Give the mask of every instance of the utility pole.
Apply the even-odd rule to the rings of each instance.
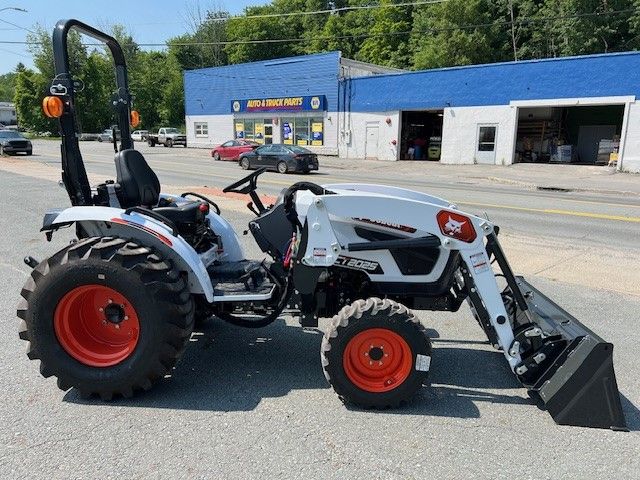
[[[511,31],[512,43],[513,47],[514,61],[518,61],[517,54],[517,48],[515,31],[514,12],[513,4],[513,0],[509,0],[509,6],[511,22]]]

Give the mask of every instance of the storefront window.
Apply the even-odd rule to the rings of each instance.
[[[286,117],[282,119],[282,135],[283,143],[291,145],[307,146],[311,145],[316,146],[322,146],[324,142],[323,133],[323,118],[288,118]]]
[[[235,138],[242,138],[260,143],[265,143],[265,125],[262,119],[241,119],[234,119],[235,127]]]
[[[294,124],[294,118],[282,118],[282,139],[284,144],[290,145],[294,144],[293,138]]]

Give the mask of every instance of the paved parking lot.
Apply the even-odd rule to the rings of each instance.
[[[640,478],[640,381],[637,371],[637,316],[640,309],[640,296],[592,278],[589,262],[570,263],[574,277],[528,275],[533,283],[615,346],[615,364],[630,434],[555,425],[547,413],[538,409],[512,376],[501,354],[489,348],[465,306],[456,314],[419,312],[433,339],[435,350],[430,382],[413,403],[397,411],[366,412],[345,408],[327,386],[319,364],[320,333],[300,329],[292,319],[284,318],[266,329],[244,330],[213,321],[195,336],[173,376],[143,396],[108,403],[82,400],[74,390],[65,393],[58,390],[53,379],[39,377],[37,363],[28,361],[18,336],[15,309],[28,269],[21,261],[27,253],[41,259],[68,243],[70,231],[60,232],[49,245],[38,231],[45,209],[68,204],[64,191],[50,180],[42,162],[60,168],[53,157],[41,155],[21,163],[22,175],[0,170],[0,188],[3,193],[0,273],[4,279],[0,301],[2,334],[0,345],[0,478],[369,478],[397,479],[424,478]],[[586,217],[582,239],[562,232],[572,249],[590,251],[594,262],[607,254],[607,248],[597,248],[597,241],[619,228],[627,234],[619,251],[621,262],[638,254],[638,225]],[[203,165],[199,183],[184,173],[186,163],[200,161],[186,153],[177,161],[173,175],[168,160],[151,156],[165,182],[177,185],[211,185],[206,175],[218,166]],[[223,201],[223,213],[241,232],[251,216],[240,201]],[[520,218],[512,241],[515,249],[521,239],[534,257],[542,251]],[[491,193],[445,185],[438,188],[473,201]],[[97,153],[90,161],[89,172],[103,176],[108,172],[107,153]],[[270,173],[263,183],[276,192],[282,179]],[[249,236],[242,238],[249,256],[259,255]],[[494,209],[505,229],[511,213]],[[630,278],[640,279],[631,262],[615,271],[632,270]],[[534,221],[544,224],[560,218],[540,215]],[[537,272],[525,259],[519,260],[528,274]],[[518,195],[502,189],[494,195]],[[610,203],[631,204],[612,197]],[[560,202],[547,196],[538,201]],[[236,173],[217,170],[225,177]],[[590,201],[587,197],[571,197],[575,200]],[[629,216],[638,212],[628,205]]]

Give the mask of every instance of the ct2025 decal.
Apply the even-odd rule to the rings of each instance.
[[[340,266],[359,270],[363,270],[370,273],[375,274],[382,274],[384,273],[378,262],[373,261],[354,258],[340,255],[336,261],[336,265]]]

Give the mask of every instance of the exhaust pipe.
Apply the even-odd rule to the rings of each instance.
[[[516,319],[517,324],[537,326],[545,338],[537,339],[538,345],[523,362],[524,368],[516,369],[518,377],[525,387],[539,394],[547,410],[557,424],[628,431],[622,408],[613,365],[613,345],[605,341],[556,304],[521,277],[516,277],[517,285],[526,300],[528,315],[518,307]],[[520,328],[522,340],[531,328]]]

